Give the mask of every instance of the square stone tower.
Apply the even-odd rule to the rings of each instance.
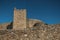
[[[16,30],[24,30],[22,29],[26,28],[26,9],[21,9],[21,10],[14,8],[14,14],[13,25],[13,29]]]

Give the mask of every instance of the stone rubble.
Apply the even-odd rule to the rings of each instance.
[[[35,27],[27,28],[24,30],[0,30],[0,40],[60,40],[60,25],[58,26],[44,25],[46,26]]]

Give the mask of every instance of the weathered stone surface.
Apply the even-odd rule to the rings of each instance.
[[[35,24],[44,25],[44,24],[41,20],[33,19],[28,19],[27,23],[28,21],[28,26],[31,27],[33,27]],[[37,25],[37,26],[38,26],[39,25]]]
[[[23,30],[0,30],[0,40],[60,40],[60,26],[54,26],[53,28],[53,25],[47,26],[49,25],[45,26],[41,26],[37,27],[39,26],[35,27],[27,28]],[[31,29],[34,28],[36,29]],[[2,33],[2,34],[1,35],[1,33]]]
[[[20,9],[22,10],[16,9],[14,9],[14,17],[13,24],[13,28],[14,30],[18,30],[26,28],[26,9]]]
[[[10,25],[10,23],[2,23],[4,24],[0,24],[0,30],[6,30],[8,25]]]

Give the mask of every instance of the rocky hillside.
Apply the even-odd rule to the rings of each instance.
[[[29,27],[23,30],[0,30],[0,40],[60,40],[60,24],[56,25],[48,25],[47,24],[40,26],[36,26],[29,28]]]

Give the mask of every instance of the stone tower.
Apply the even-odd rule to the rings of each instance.
[[[25,28],[26,28],[26,9],[21,9],[21,10],[14,8],[14,14],[13,25],[13,29],[16,30],[21,30]]]

